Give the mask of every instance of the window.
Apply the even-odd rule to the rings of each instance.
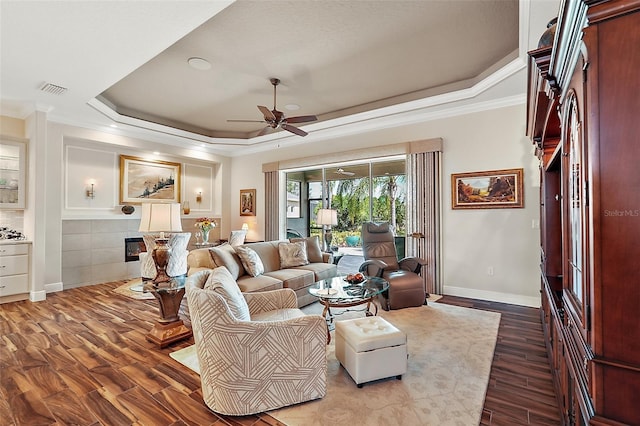
[[[406,186],[405,161],[404,156],[357,163],[326,165],[320,168],[287,172],[287,228],[297,230],[304,235],[322,235],[322,227],[315,222],[318,209],[325,207],[338,210],[338,225],[332,227],[334,245],[342,246],[359,244],[360,229],[363,222],[370,220],[379,221],[388,221],[393,225],[397,235],[404,235],[406,231]],[[302,209],[300,220],[289,216],[289,194],[292,193],[289,182],[296,180],[301,182],[301,186],[307,188],[300,205],[306,204],[306,209]]]
[[[286,214],[287,218],[301,218],[301,182],[291,180],[287,180],[286,196],[287,198],[287,207]]]

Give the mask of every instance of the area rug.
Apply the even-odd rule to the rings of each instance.
[[[113,291],[121,295],[135,299],[154,299],[154,297],[151,293],[147,293],[140,291],[135,291],[131,290],[131,286],[141,285],[142,283],[141,277],[136,279],[128,280],[126,283],[120,286],[113,289]]]
[[[410,425],[478,425],[480,420],[494,352],[500,318],[501,314],[435,303],[426,306],[378,313],[407,334],[409,354],[407,373],[399,381],[394,378],[380,380],[366,384],[360,390],[335,358],[333,341],[327,347],[327,393],[324,398],[268,412],[272,417],[289,426],[304,425],[359,424]],[[199,367],[194,345],[171,354],[170,356],[198,373]]]

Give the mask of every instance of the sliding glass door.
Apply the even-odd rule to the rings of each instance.
[[[293,231],[302,235],[321,235],[322,227],[315,222],[319,208],[329,208],[337,211],[338,224],[332,227],[333,237],[333,247],[360,246],[360,230],[363,222],[371,220],[376,221],[388,221],[393,225],[397,235],[404,235],[406,231],[406,181],[404,156],[356,163],[331,165],[305,170],[291,171],[286,173],[287,185],[287,222],[288,234]]]

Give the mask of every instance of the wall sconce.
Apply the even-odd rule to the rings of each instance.
[[[248,231],[249,229],[249,227],[247,223],[243,223],[241,227],[242,230],[244,231]]]
[[[197,203],[201,203],[202,201],[202,191],[198,191],[197,193],[196,191],[196,201]]]
[[[89,198],[94,199],[95,195],[94,187],[95,185],[95,180],[92,179],[87,182],[87,185],[90,185],[90,187],[87,187],[86,192],[86,197]]]

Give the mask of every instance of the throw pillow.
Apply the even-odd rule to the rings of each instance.
[[[311,263],[319,263],[323,262],[323,258],[322,251],[320,245],[318,236],[310,236],[312,237],[300,238],[291,238],[290,241],[292,242],[305,241],[308,260]]]
[[[299,241],[290,243],[282,242],[278,244],[278,248],[280,259],[280,265],[281,269],[305,265],[309,263],[307,256],[306,245],[306,241]]]
[[[236,280],[245,273],[242,263],[235,251],[233,247],[228,244],[222,244],[222,245],[208,249],[216,266],[225,266],[232,276]]]
[[[234,247],[237,246],[244,244],[247,231],[241,230],[234,230],[236,231],[231,231],[231,233],[229,239],[229,244]]]
[[[237,284],[228,270],[224,267],[218,267],[212,270],[203,288],[215,292],[224,298],[232,313],[236,319],[243,321],[250,321],[250,315],[248,305]]]
[[[235,250],[240,259],[245,270],[248,274],[254,277],[258,276],[264,273],[264,266],[260,258],[256,252],[252,249],[246,246],[237,246]]]

